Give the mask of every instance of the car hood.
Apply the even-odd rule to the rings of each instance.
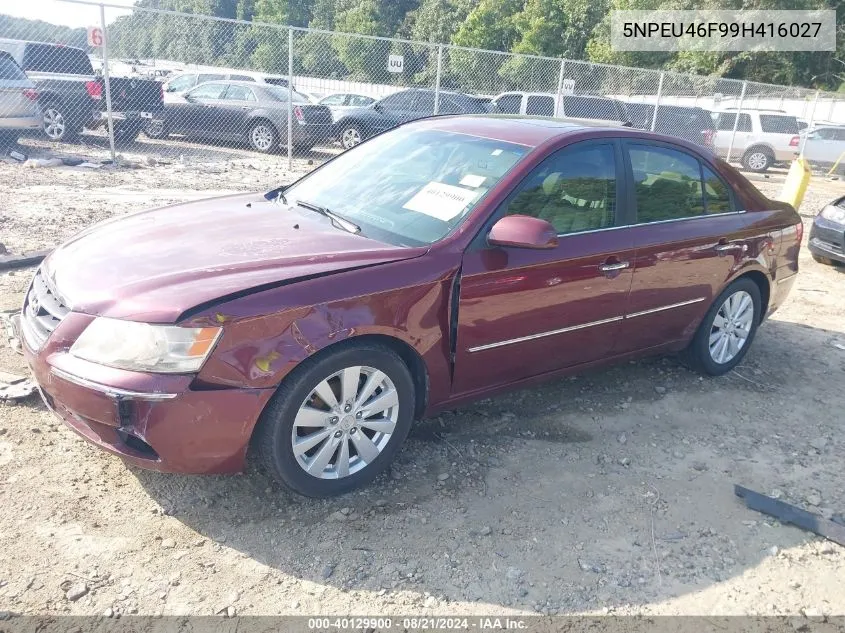
[[[355,268],[408,259],[421,255],[427,249],[396,247],[336,228],[329,220],[313,212],[268,201],[262,194],[240,194],[160,208],[108,220],[80,233],[55,250],[44,262],[44,274],[71,310],[94,315],[164,323],[175,322],[186,310],[234,294],[273,284],[280,284]]]

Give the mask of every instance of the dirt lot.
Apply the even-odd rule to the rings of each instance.
[[[261,476],[203,477],[168,476],[137,471],[87,445],[52,418],[36,398],[0,409],[0,610],[33,614],[214,614],[348,614],[454,613],[845,614],[845,549],[749,511],[732,495],[735,482],[830,516],[845,511],[845,471],[842,467],[845,351],[843,270],[816,265],[803,251],[801,273],[788,304],[762,328],[744,364],[725,378],[705,379],[664,358],[646,360],[489,400],[419,423],[391,472],[367,489],[337,500],[313,501],[286,495]],[[246,155],[221,166],[192,161],[132,169],[28,168],[0,161],[0,239],[11,253],[50,247],[85,226],[116,213],[227,191],[259,189],[290,179],[283,158]],[[32,270],[0,273],[0,311],[18,308]],[[801,210],[810,216],[845,188],[840,182],[814,182]],[[0,370],[25,372],[22,359],[0,342]],[[782,173],[758,184],[769,195],[779,191]],[[308,169],[307,157],[297,161],[296,170]]]

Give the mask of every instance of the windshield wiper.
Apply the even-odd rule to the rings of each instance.
[[[295,202],[300,206],[316,212],[330,219],[337,225],[351,233],[356,234],[361,231],[361,227],[353,222],[334,212],[327,208],[308,201],[298,200]]]

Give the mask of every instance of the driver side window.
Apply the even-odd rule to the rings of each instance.
[[[616,221],[617,184],[614,146],[609,144],[583,146],[562,149],[545,160],[528,175],[519,186],[516,194],[509,202],[506,211],[506,215],[521,214],[535,217],[549,221],[559,235],[600,229],[614,226]]]
[[[226,84],[212,83],[207,83],[199,86],[189,93],[190,97],[194,99],[206,99],[210,100],[221,99],[222,95],[226,88]]]

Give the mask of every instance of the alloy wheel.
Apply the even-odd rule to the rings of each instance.
[[[65,134],[66,128],[66,123],[62,113],[54,107],[48,107],[43,114],[43,129],[48,138],[55,141],[61,140]]]
[[[342,134],[341,141],[342,144],[345,149],[349,149],[361,143],[362,139],[359,130],[353,127],[351,127],[344,130]]]
[[[768,157],[765,153],[761,152],[755,152],[750,154],[747,161],[750,168],[754,170],[761,170],[765,168],[768,164]]]
[[[726,364],[733,360],[744,346],[751,332],[755,315],[754,302],[750,294],[742,289],[728,296],[717,312],[712,325],[709,337],[709,349],[712,360],[719,364]]]
[[[274,133],[267,125],[259,124],[252,129],[251,136],[252,143],[255,148],[263,152],[269,151],[272,147],[274,139]]]
[[[334,373],[320,382],[298,408],[292,429],[291,440],[294,455],[299,466],[307,473],[319,479],[340,479],[361,471],[375,461],[390,441],[395,430],[399,414],[399,395],[393,382],[384,372],[368,366],[351,366]]]

